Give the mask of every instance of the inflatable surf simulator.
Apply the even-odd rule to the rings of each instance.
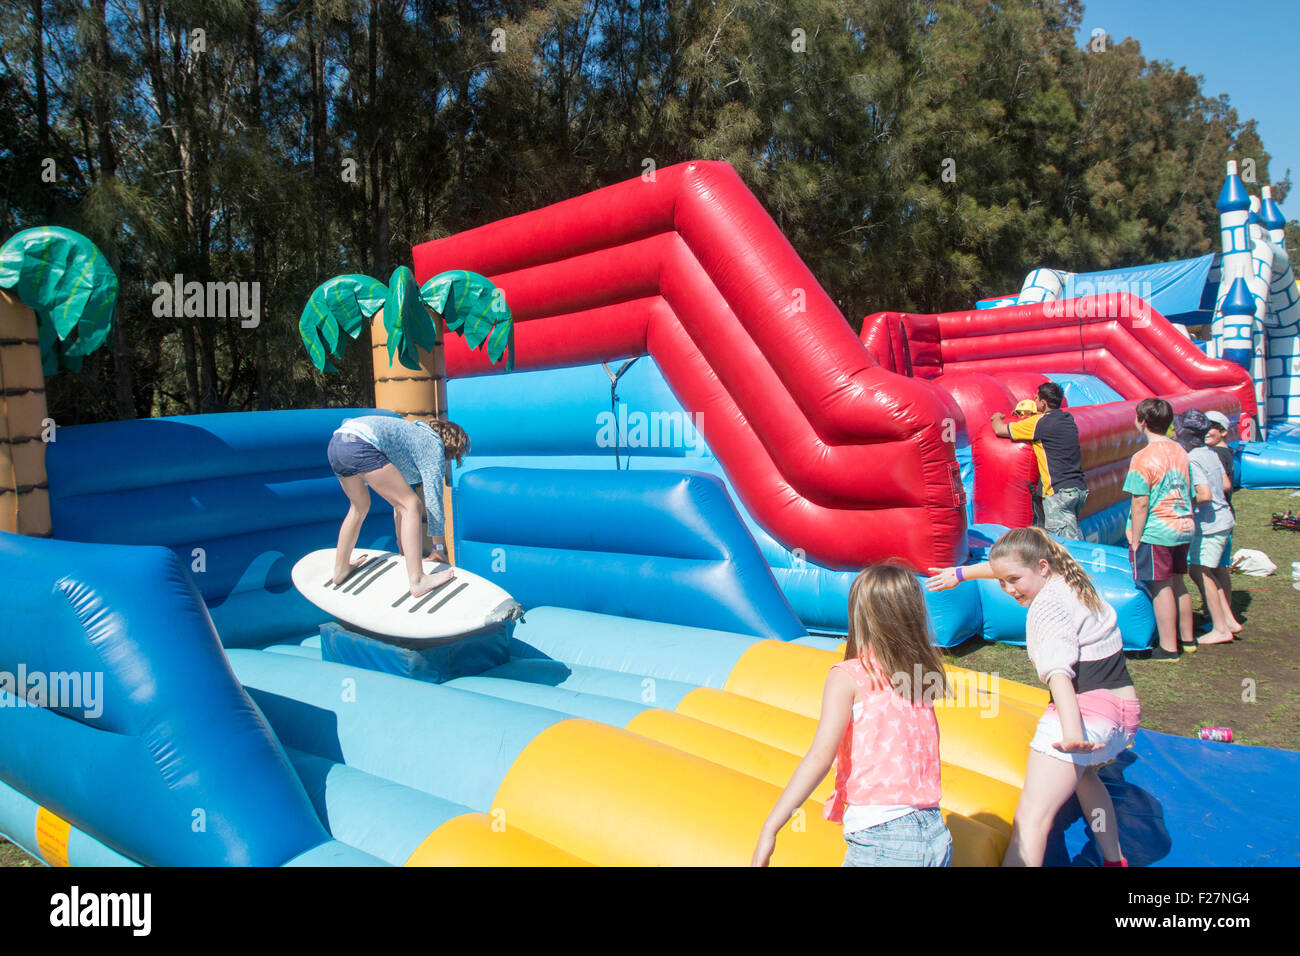
[[[49,864],[464,865],[745,864],[761,824],[811,740],[827,668],[842,655],[835,637],[809,633],[812,614],[831,621],[837,577],[871,561],[898,557],[919,568],[977,558],[998,528],[968,520],[968,494],[979,489],[960,404],[923,378],[886,369],[859,341],[730,166],[692,162],[415,250],[416,282],[456,269],[480,272],[506,294],[514,320],[513,373],[458,337],[446,337],[447,406],[473,437],[472,454],[453,473],[454,563],[518,601],[524,615],[483,622],[466,654],[381,654],[293,586],[293,567],[334,542],[346,502],[324,456],[330,434],[344,419],[381,410],[329,409],[192,416],[66,427],[44,448],[50,537],[0,533],[0,671],[16,676],[0,688],[0,832]],[[1297,838],[1269,791],[1300,770],[1295,754],[1145,733],[1107,773],[1135,865],[1294,862]],[[1044,691],[952,668],[958,696],[939,707],[945,811],[959,865],[994,865],[1001,859]],[[827,779],[778,842],[774,863],[836,865],[843,859],[843,838],[820,814]],[[937,633],[989,627],[988,594],[962,587],[935,599]],[[1080,821],[1064,813],[1050,848],[1054,862],[1098,863]],[[388,378],[438,377],[417,348],[421,373],[395,375],[398,327],[370,320],[376,367]],[[357,545],[374,558],[395,548],[389,509],[371,507]],[[4,317],[37,339],[34,311],[6,300]],[[1090,573],[1121,572],[1103,549]],[[392,560],[386,557],[355,578],[361,588]],[[361,283],[358,314],[375,314]]]

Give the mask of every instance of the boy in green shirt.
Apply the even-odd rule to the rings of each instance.
[[[1173,420],[1173,408],[1161,398],[1143,399],[1136,407],[1136,422],[1148,445],[1133,457],[1122,489],[1132,496],[1131,512],[1126,530],[1135,582],[1146,589],[1152,601],[1160,644],[1150,652],[1150,660],[1178,660],[1180,642],[1194,651],[1191,600],[1182,577],[1187,571],[1187,557],[1194,530],[1190,468],[1187,453],[1166,434]]]

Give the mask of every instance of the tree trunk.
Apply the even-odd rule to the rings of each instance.
[[[387,123],[371,122],[370,129],[369,159],[371,238],[375,274],[383,279],[390,270],[389,250],[388,164],[386,155]],[[377,89],[378,59],[380,52],[379,36],[382,28],[379,19],[377,0],[371,0],[369,18],[368,43],[368,79],[369,111],[373,117],[377,109],[378,95]]]
[[[259,0],[251,0],[248,39],[252,62],[250,105],[253,127],[261,129],[263,124],[261,92],[262,52],[259,33]],[[255,339],[254,346],[256,384],[255,388],[256,406],[259,410],[270,409],[269,378],[268,324],[264,322],[254,330]],[[255,195],[251,213],[253,236],[252,248],[254,280],[262,284],[264,293],[269,291],[266,280],[265,235],[265,225],[261,204]]]
[[[43,0],[31,0],[34,36],[33,51],[33,68],[37,101],[38,143],[42,161],[52,156],[49,119],[47,84],[44,51],[44,27]],[[55,214],[55,192],[46,184],[42,183],[44,215],[47,221],[52,220]]]
[[[326,134],[326,99],[328,95],[325,82],[325,26],[321,19],[317,3],[313,3],[312,9],[308,12],[309,51],[312,91],[312,115],[311,119],[312,159],[315,188],[314,216],[315,220],[315,281],[320,282],[326,268],[326,234],[324,198],[326,194],[325,144]]]
[[[106,0],[94,0],[93,7],[95,33],[90,56],[94,70],[93,105],[95,124],[97,133],[101,188],[111,192],[115,184],[117,162],[112,133],[112,112],[105,84],[110,71],[111,51],[106,20]],[[123,325],[122,298],[120,294],[115,304],[113,320],[113,367],[116,414],[119,419],[136,418],[134,395],[132,343]],[[109,231],[101,237],[103,251],[115,274],[120,272],[120,257],[114,235]]]
[[[196,414],[200,411],[201,403],[201,395],[199,379],[195,330],[193,324],[187,320],[182,319],[181,332],[185,363],[187,410],[189,414]]]

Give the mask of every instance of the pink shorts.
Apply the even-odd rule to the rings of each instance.
[[[1071,754],[1056,749],[1053,744],[1061,742],[1063,734],[1058,713],[1054,704],[1050,704],[1038,723],[1036,732],[1030,744],[1030,749],[1078,766],[1099,766],[1112,762],[1132,743],[1140,721],[1139,701],[1120,698],[1108,690],[1100,689],[1079,694],[1077,698],[1084,727],[1084,736],[1088,741],[1101,744],[1101,748],[1090,753]]]

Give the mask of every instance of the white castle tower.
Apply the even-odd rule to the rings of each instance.
[[[1300,295],[1285,244],[1285,222],[1268,186],[1263,188],[1263,199],[1250,196],[1237,174],[1235,161],[1227,162],[1227,176],[1217,204],[1220,215],[1222,254],[1219,270],[1211,355],[1237,363],[1250,372],[1254,381],[1261,425],[1300,420]]]
[[[1260,245],[1267,246],[1271,270],[1267,290],[1267,306],[1263,323],[1266,336],[1266,371],[1269,419],[1275,421],[1300,421],[1300,291],[1297,287],[1295,273],[1285,245],[1285,220],[1277,203],[1273,200],[1271,188],[1265,185],[1259,213],[1261,232]]]
[[[1220,275],[1210,339],[1216,343],[1216,357],[1235,363],[1252,372],[1255,352],[1253,330],[1254,308],[1244,310],[1242,296],[1250,291],[1245,282],[1253,267],[1248,229],[1250,210],[1250,198],[1237,172],[1237,161],[1228,161],[1226,178],[1216,205],[1220,216],[1221,246]],[[1231,312],[1225,312],[1225,305],[1232,291],[1237,291]],[[1243,280],[1242,290],[1233,290],[1237,279]]]

